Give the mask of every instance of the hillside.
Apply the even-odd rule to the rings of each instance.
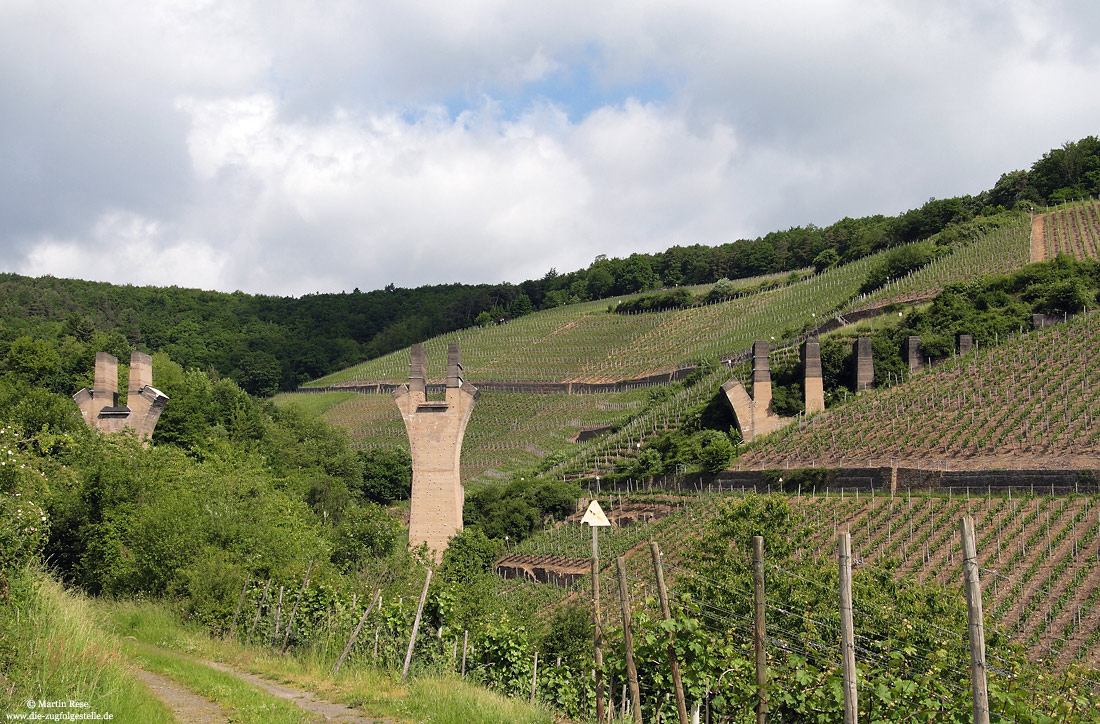
[[[166,353],[185,368],[210,369],[233,379],[251,394],[270,396],[440,334],[504,319],[515,320],[536,311],[670,287],[713,284],[723,279],[740,280],[859,260],[878,252],[926,240],[938,234],[958,234],[1003,212],[1058,204],[1100,193],[1095,176],[1100,141],[1091,136],[1052,150],[1025,169],[1004,174],[991,189],[972,195],[932,200],[905,213],[841,219],[825,227],[809,224],[712,247],[695,244],[621,258],[598,256],[587,268],[561,273],[551,268],[542,278],[512,284],[459,284],[315,294],[292,298],[174,288],[142,287],[0,273],[0,346],[25,336],[64,344],[70,338],[126,358],[131,350]],[[571,353],[583,340],[568,341],[559,361],[553,359],[556,350],[534,350],[550,358],[540,379],[575,375],[620,377],[620,369],[605,361],[587,369]],[[617,355],[648,354],[661,330],[642,324],[612,345]],[[530,360],[521,356],[506,360],[482,359],[484,371],[507,379],[509,374],[532,375]],[[693,341],[685,355],[658,354],[647,362],[667,367],[695,354],[722,353],[722,345],[707,344],[705,339]],[[394,376],[386,363],[365,367],[359,379],[379,379]],[[775,325],[804,325],[804,315],[789,315]],[[748,329],[726,329],[726,336],[752,336]],[[803,298],[814,314],[823,299]],[[541,330],[533,330],[532,340],[542,340]],[[742,307],[730,307],[730,313],[742,314]]]
[[[843,466],[844,460],[909,466],[947,464],[975,468],[1065,466],[1076,468],[1100,468],[1100,373],[1093,356],[1100,341],[1100,316],[1093,309],[1063,324],[1024,332],[989,348],[980,348],[916,374],[907,383],[868,393],[836,409],[815,416],[747,447],[738,462],[745,467]]]
[[[1036,220],[1036,227],[1041,233],[1044,258],[1052,258],[1058,254],[1067,254],[1076,258],[1097,258],[1100,254],[1100,201],[1091,199],[1077,203],[1067,203],[1041,214]]]
[[[553,476],[608,474],[617,470],[643,475],[656,470],[634,464],[640,448],[653,438],[698,417],[700,406],[706,406],[709,426],[724,432],[735,422],[725,405],[713,401],[719,386],[734,372],[747,380],[747,370],[740,367],[746,348],[756,339],[773,339],[773,369],[789,368],[798,351],[781,345],[797,342],[801,334],[835,316],[842,320],[926,300],[945,286],[1021,266],[1028,260],[1028,218],[1020,214],[990,219],[974,240],[945,239],[954,246],[939,247],[935,236],[927,248],[940,250],[937,257],[865,294],[859,290],[899,252],[886,252],[781,286],[723,302],[688,308],[626,315],[612,313],[600,302],[543,311],[502,325],[467,330],[426,341],[430,376],[440,381],[447,343],[460,342],[467,379],[538,387],[547,383],[625,383],[659,373],[681,379],[702,359],[728,359],[728,365],[702,367],[687,383],[667,386],[663,392],[584,395],[516,393],[496,388],[486,389],[473,415],[462,458],[464,480],[488,479],[509,471],[540,469]],[[393,446],[407,448],[403,425],[388,394],[352,395],[334,391],[279,397],[277,405],[296,401],[319,410],[325,419],[349,431],[354,447],[366,450]],[[407,350],[371,361],[310,384],[334,390],[403,382],[408,368]],[[569,442],[579,429],[597,426],[612,426],[608,433],[580,443]],[[881,363],[881,379],[886,381],[890,367]]]
[[[990,629],[1021,646],[1031,660],[1048,662],[1060,670],[1076,661],[1100,669],[1100,547],[1100,495],[1054,496],[958,491],[954,494],[884,490],[825,494],[819,489],[814,496],[807,487],[801,494],[771,494],[789,503],[791,516],[790,559],[828,565],[835,556],[835,532],[849,530],[862,574],[918,582],[957,592],[961,587],[961,558],[958,531],[962,515],[973,516],[984,583],[983,598]],[[650,538],[659,542],[671,575],[671,589],[692,576],[692,549],[725,503],[735,505],[744,498],[740,492],[680,496],[673,494],[637,493],[600,497],[613,523],[620,508],[642,517],[652,510],[658,518],[649,524],[636,523],[610,529],[601,545],[605,556],[628,555],[632,577],[651,587],[652,569],[647,543]],[[523,541],[505,560],[549,561],[554,558],[582,561],[591,554],[590,534],[574,520]],[[566,589],[519,580],[503,582],[502,587],[544,599],[586,595],[591,586],[589,576],[582,576]],[[603,588],[614,591],[613,570],[607,570]]]

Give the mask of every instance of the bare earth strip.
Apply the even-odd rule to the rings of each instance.
[[[143,683],[172,710],[176,718],[183,724],[229,724],[229,717],[220,707],[170,679],[159,674],[153,673],[136,667],[133,671],[135,677]]]
[[[203,664],[221,672],[229,674],[260,688],[273,696],[290,701],[305,710],[323,717],[325,721],[338,722],[345,724],[395,724],[395,720],[391,719],[365,717],[358,711],[342,704],[325,701],[308,692],[276,684],[258,676],[241,671],[220,663],[203,660]]]
[[[1031,250],[1030,259],[1032,263],[1044,261],[1046,257],[1045,240],[1045,224],[1046,214],[1038,214],[1033,217],[1031,240],[1030,248]]]

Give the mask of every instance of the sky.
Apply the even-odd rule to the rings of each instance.
[[[598,255],[621,256],[690,244],[720,244],[805,224],[826,225],[846,216],[903,212],[929,200],[991,189],[1001,173],[1026,167],[1053,147],[1100,131],[1100,2],[1046,0],[732,2],[728,0],[527,2],[484,0],[157,2],[0,0],[0,271],[136,284],[290,295],[430,284],[516,282],[585,267]]]

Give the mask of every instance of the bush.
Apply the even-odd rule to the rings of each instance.
[[[368,502],[361,506],[352,506],[346,513],[341,523],[332,529],[332,538],[333,550],[330,559],[332,563],[345,570],[354,571],[367,559],[385,556],[393,550],[402,532],[398,523],[386,514],[384,510],[376,504]]]
[[[409,452],[401,448],[360,451],[357,455],[363,466],[360,492],[365,499],[383,504],[399,500],[408,500],[411,495],[411,480],[412,476],[411,459]]]
[[[722,433],[714,430],[704,430],[697,434],[699,449],[698,458],[700,464],[705,471],[713,474],[720,472],[728,467],[734,451],[733,446],[728,437]]]
[[[492,570],[502,546],[500,541],[488,538],[480,528],[474,527],[460,532],[450,539],[449,546],[443,557],[440,569],[440,577],[446,581],[463,583]]]

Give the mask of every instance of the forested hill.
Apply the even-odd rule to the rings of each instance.
[[[4,359],[12,342],[21,336],[63,342],[79,357],[101,348],[125,360],[131,349],[164,352],[184,366],[206,369],[236,379],[247,391],[264,396],[444,332],[560,305],[664,287],[707,283],[848,261],[881,249],[928,237],[948,227],[1022,204],[1043,205],[1100,193],[1100,139],[1091,136],[1050,151],[1028,169],[1004,174],[992,189],[975,195],[936,200],[899,215],[843,219],[827,227],[806,226],[715,246],[676,246],[656,254],[634,254],[624,259],[597,257],[588,268],[560,275],[551,269],[543,278],[518,284],[429,286],[412,289],[389,287],[378,291],[311,295],[289,298],[171,288],[121,286],[102,283],[0,274],[0,359]],[[66,370],[87,370],[92,361],[71,359],[63,362],[51,388],[71,387]]]

